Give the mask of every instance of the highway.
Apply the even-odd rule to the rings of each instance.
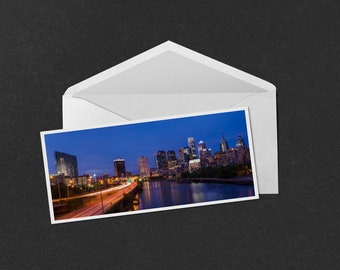
[[[115,190],[119,190],[124,188],[130,185],[130,183],[125,183],[125,184],[107,189],[100,191],[88,193],[83,195],[75,196],[74,196],[67,198],[55,199],[51,201],[54,203],[61,201],[66,201],[74,199],[88,197],[92,197],[92,196],[100,194],[101,191],[103,195],[109,192],[111,192]]]
[[[96,195],[99,195],[97,200],[92,204],[59,217],[55,220],[61,220],[65,219],[85,217],[98,215],[102,215],[107,211],[116,203],[123,198],[123,193],[128,193],[132,190],[137,186],[137,182],[131,182],[133,183],[128,183],[123,186],[112,188],[107,190],[99,191],[94,193],[78,196],[77,198]],[[114,192],[108,195],[107,193],[114,190]]]

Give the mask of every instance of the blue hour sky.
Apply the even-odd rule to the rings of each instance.
[[[114,171],[113,160],[119,158],[125,158],[126,170],[136,174],[138,173],[138,157],[143,156],[148,157],[150,164],[150,168],[155,167],[154,154],[160,150],[174,150],[177,158],[179,148],[188,146],[187,137],[194,137],[197,151],[197,145],[201,139],[205,142],[207,148],[211,148],[212,154],[219,150],[219,143],[222,131],[230,147],[235,147],[237,136],[241,135],[245,142],[246,146],[249,146],[246,125],[245,111],[239,111],[173,119],[117,126],[51,134],[45,134],[45,141],[49,172],[51,174],[56,173],[54,158],[54,151],[62,152],[73,155],[77,157],[79,175],[87,174],[99,176],[105,174],[114,175]]]

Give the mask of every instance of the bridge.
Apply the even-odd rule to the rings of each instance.
[[[108,210],[112,208],[113,205],[117,203],[123,198],[123,194],[129,193],[135,189],[137,185],[136,181],[131,183],[127,183],[121,186],[112,188],[83,195],[73,197],[69,198],[59,199],[53,200],[54,206],[70,203],[70,201],[78,199],[84,199],[89,201],[88,205],[81,208],[73,211],[69,213],[55,217],[55,220],[61,220],[73,218],[78,218],[99,215],[105,214]]]

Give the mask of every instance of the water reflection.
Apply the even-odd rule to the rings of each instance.
[[[149,182],[144,182],[143,191],[139,195],[139,209],[148,209],[153,208],[186,204],[221,200],[254,196],[254,189],[252,185],[240,185],[221,183],[178,183],[166,181],[153,181]]]

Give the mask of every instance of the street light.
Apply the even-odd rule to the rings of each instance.
[[[104,214],[104,208],[103,201],[102,192],[102,188],[100,191],[101,198],[102,210],[102,214]]]
[[[72,183],[73,185],[73,181],[71,180],[69,180],[69,184],[67,186],[67,193],[68,199],[70,197],[69,192],[69,185],[70,187]]]

